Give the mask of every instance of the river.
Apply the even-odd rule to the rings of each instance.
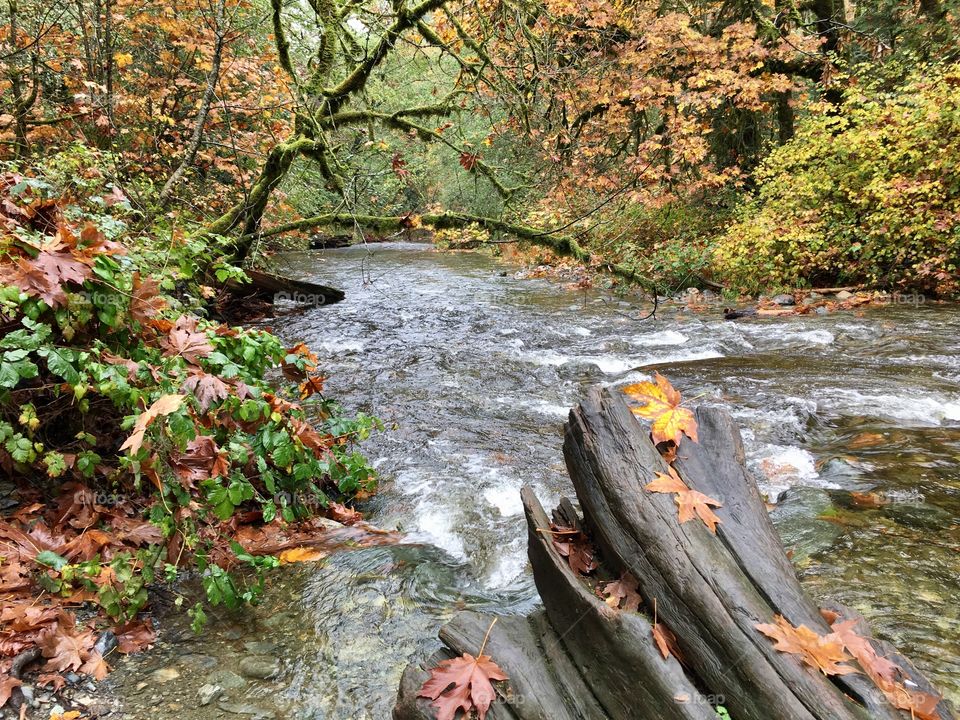
[[[921,301],[829,315],[723,321],[718,312],[695,313],[673,305],[644,320],[644,307],[600,290],[568,290],[555,281],[517,278],[513,269],[485,255],[437,253],[426,245],[393,243],[282,256],[277,262],[291,275],[342,287],[348,296],[341,304],[284,312],[271,323],[287,342],[304,342],[320,356],[329,392],[351,410],[375,414],[388,426],[363,448],[382,477],[382,488],[369,507],[372,522],[407,533],[403,546],[340,552],[323,563],[284,568],[273,576],[263,605],[239,614],[217,613],[203,637],[195,638],[172,620],[155,651],[122,663],[106,682],[132,717],[153,717],[164,708],[185,717],[292,717],[319,720],[387,719],[404,664],[436,647],[437,627],[460,608],[523,614],[538,600],[527,566],[519,487],[530,483],[547,507],[572,490],[561,457],[563,420],[589,385],[622,386],[661,370],[687,398],[728,406],[742,427],[749,460],[770,499],[779,501],[771,513],[805,585],[816,598],[833,598],[861,610],[879,636],[893,641],[957,701],[960,695],[960,309]],[[206,682],[224,689],[206,708],[198,706],[197,688]],[[249,665],[259,659],[278,668],[269,680],[253,680]]]

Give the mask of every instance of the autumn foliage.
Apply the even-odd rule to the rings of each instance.
[[[278,564],[273,554],[296,546],[317,546],[321,528],[312,521],[324,513],[353,525],[327,544],[392,541],[364,529],[356,513],[338,502],[375,489],[374,474],[353,447],[377,424],[370,417],[347,418],[325,396],[316,358],[303,344],[287,349],[269,332],[244,330],[202,318],[198,281],[179,265],[153,266],[150,248],[126,234],[131,212],[115,191],[102,188],[99,195],[73,198],[39,178],[8,173],[0,177],[0,467],[16,483],[17,510],[0,522],[0,595],[4,603],[0,648],[0,674],[8,672],[12,657],[34,645],[42,650],[46,684],[62,683],[58,673],[73,670],[102,677],[112,659],[94,643],[112,625],[123,653],[151,643],[151,625],[136,618],[147,603],[151,583],[175,580],[180,567],[197,568],[207,602],[232,607],[258,599],[264,570]],[[101,614],[78,626],[72,610],[98,609]],[[190,610],[198,626],[203,623],[203,602]],[[4,677],[3,693],[12,691],[18,679]],[[105,196],[118,200],[109,206],[93,201]],[[197,292],[169,292],[176,284]]]

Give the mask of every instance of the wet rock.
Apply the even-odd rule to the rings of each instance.
[[[843,290],[836,294],[836,298],[841,301],[849,299],[853,297],[853,293]]]
[[[223,692],[223,688],[221,686],[207,683],[201,686],[197,691],[199,706],[205,706],[218,699]]]
[[[276,718],[276,714],[272,711],[252,705],[248,703],[242,703],[220,702],[217,707],[225,712],[242,715],[249,715],[255,720],[271,720]]]
[[[825,315],[829,314],[829,309],[826,307],[822,306],[816,308],[816,313],[819,315]]]
[[[34,688],[29,685],[21,685],[20,690],[24,699],[28,702],[32,702],[34,699]]]
[[[247,683],[240,675],[228,670],[221,670],[211,674],[208,679],[211,684],[215,684],[227,689],[236,689],[244,687]]]
[[[239,669],[241,674],[247,678],[258,679],[268,679],[276,675],[279,671],[279,664],[275,657],[264,655],[251,655],[243,658],[240,662]]]
[[[820,515],[830,513],[834,506],[827,492],[818,488],[794,487],[787,490],[785,496],[771,513],[771,517],[786,547],[794,551],[792,558],[795,564],[818,552],[829,548],[844,531],[842,527],[828,521],[820,519]]]
[[[113,631],[108,629],[100,635],[94,647],[94,651],[98,653],[105,658],[113,652],[118,646],[118,640]]]
[[[179,678],[180,674],[176,668],[170,667],[165,668],[161,668],[154,671],[149,676],[150,680],[156,683],[164,683]]]
[[[211,669],[217,666],[218,660],[214,657],[197,653],[183,655],[180,659],[181,664],[186,665],[192,668],[203,669]]]
[[[898,503],[887,507],[885,514],[899,524],[908,527],[923,531],[935,531],[944,530],[952,524],[952,514],[942,509],[931,505]]]
[[[795,300],[793,296],[788,294],[778,294],[772,298],[771,297],[772,301],[778,305],[783,306],[791,306],[795,305]]]

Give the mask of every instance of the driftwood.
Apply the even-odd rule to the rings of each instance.
[[[805,625],[821,635],[831,631],[815,603],[802,590],[750,473],[746,470],[740,432],[727,412],[716,408],[698,408],[699,442],[685,441],[673,466],[688,486],[723,502],[716,536],[697,520],[680,525],[673,495],[643,490],[657,472],[669,469],[648,434],[622,400],[598,389],[570,414],[564,445],[565,459],[583,515],[582,525],[598,548],[604,569],[613,578],[627,571],[636,579],[647,613],[611,608],[592,591],[554,547],[548,517],[530,488],[521,491],[529,530],[528,554],[544,608],[525,618],[499,618],[484,649],[511,679],[497,685],[498,698],[486,717],[517,720],[716,720],[715,705],[723,704],[735,720],[899,720],[910,717],[893,706],[863,673],[828,677],[802,663],[796,655],[781,653],[755,626],[782,614],[794,626]],[[431,666],[466,651],[476,656],[492,618],[474,613],[461,613],[439,632],[445,647],[420,664],[412,664],[404,671],[393,720],[433,720],[431,701],[416,696]],[[865,623],[847,608],[832,608],[842,619],[858,618],[861,636],[870,639],[877,652],[898,665],[914,690],[936,694],[919,672],[889,644],[872,640]],[[683,662],[660,655],[652,636],[653,613],[674,634]],[[581,523],[568,500],[556,511],[558,524]],[[940,720],[956,718],[944,700],[936,708]]]

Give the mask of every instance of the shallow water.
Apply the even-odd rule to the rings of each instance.
[[[400,671],[408,661],[434,648],[437,626],[459,608],[522,614],[538,603],[525,558],[525,531],[518,489],[530,483],[547,507],[571,491],[560,452],[565,414],[592,384],[617,386],[648,378],[655,365],[688,397],[729,406],[742,427],[749,458],[771,500],[786,492],[773,515],[806,585],[816,597],[839,599],[864,613],[879,635],[895,643],[954,697],[960,696],[960,310],[931,304],[877,308],[854,314],[724,322],[717,313],[695,314],[673,307],[643,321],[644,308],[600,291],[570,291],[551,281],[519,279],[491,258],[472,254],[439,254],[422,245],[391,244],[283,256],[279,261],[287,273],[345,288],[348,300],[333,306],[299,309],[279,316],[271,324],[288,342],[305,342],[320,355],[329,392],[350,409],[378,415],[390,429],[365,446],[384,482],[371,508],[374,523],[407,531],[411,544],[340,553],[319,566],[299,567],[276,576],[264,605],[244,615],[215,617],[209,633],[120,668],[107,680],[121,690],[139,672],[166,662],[184,667],[183,652],[215,658],[218,670],[236,670],[251,641],[277,642],[266,654],[282,659],[278,676],[227,690],[224,697],[292,718],[388,718]],[[850,491],[873,493],[867,507],[851,503]],[[180,673],[198,684],[213,670]],[[180,705],[196,705],[186,694]]]

